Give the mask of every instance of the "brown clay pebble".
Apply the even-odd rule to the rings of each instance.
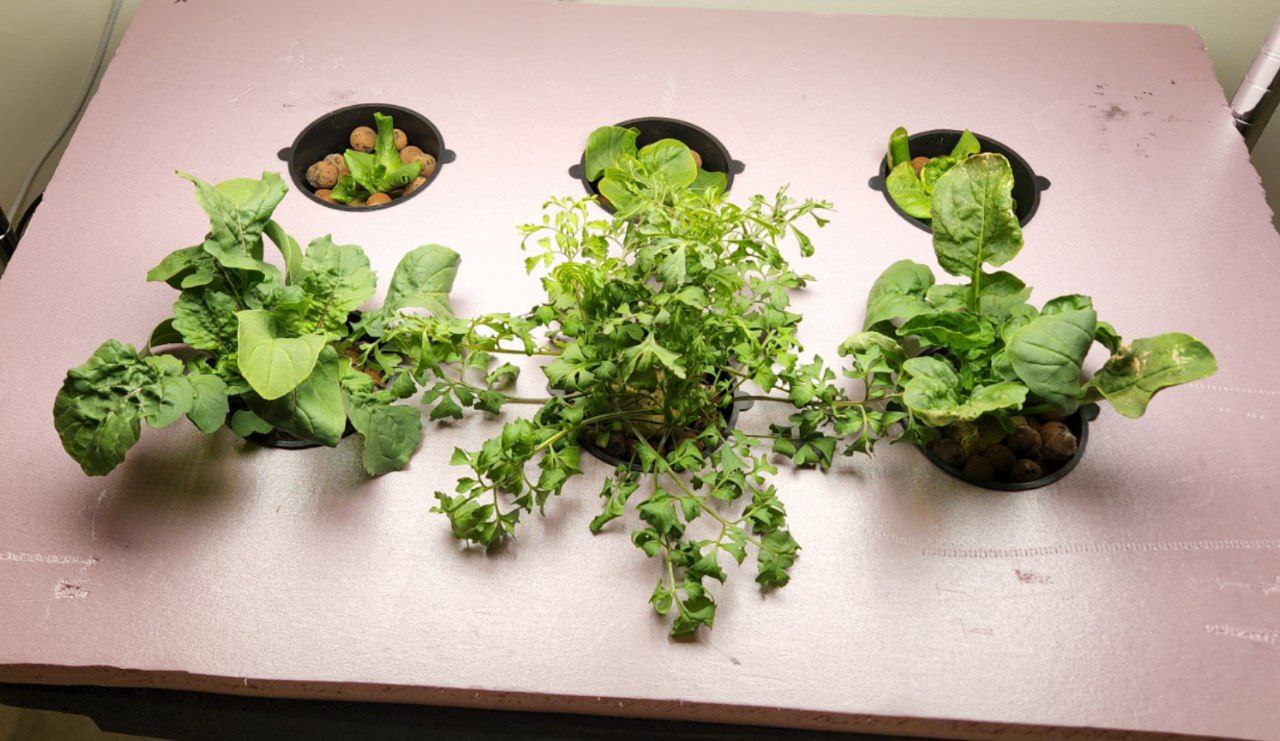
[[[1007,479],[1015,461],[1015,457],[1012,451],[1006,446],[1002,444],[996,444],[989,447],[982,455],[991,463],[996,479]]]
[[[384,193],[374,193],[366,200],[366,205],[371,206],[375,206],[389,203],[391,200],[390,196]]]
[[[958,442],[952,439],[940,438],[929,443],[930,451],[944,464],[957,468],[963,468],[965,460],[965,455],[963,449]]]
[[[361,126],[353,130],[349,138],[351,147],[357,151],[366,153],[370,153],[374,151],[376,144],[376,134],[373,129],[367,126]]]
[[[426,178],[430,178],[437,166],[437,162],[434,156],[424,153],[414,160],[421,164],[420,177]]]
[[[335,201],[332,197],[330,189],[319,189],[314,192],[314,195],[323,200],[330,203],[335,203]]]
[[[703,161],[700,155],[697,151],[690,150],[692,156],[696,167],[702,167]]]
[[[314,189],[331,188],[336,185],[339,177],[338,169],[331,164],[323,161],[319,161],[309,166],[306,172],[306,180]]]
[[[1062,422],[1048,422],[1042,426],[1041,431],[1043,442],[1042,454],[1046,459],[1056,461],[1065,461],[1074,455],[1078,446],[1078,440]]]
[[[414,181],[404,188],[404,194],[408,195],[418,189],[427,184],[427,179],[420,176],[413,179]]]
[[[1042,477],[1045,474],[1042,468],[1036,461],[1025,459],[1021,459],[1014,462],[1010,472],[1009,479],[1016,483],[1023,483],[1035,480]]]
[[[349,169],[342,154],[330,154],[325,157],[323,161],[333,165],[338,171],[339,178],[349,173]]]
[[[1018,458],[1034,458],[1039,454],[1042,442],[1039,432],[1029,426],[1016,426],[1007,439],[1008,446]]]
[[[1042,423],[1047,422],[1062,422],[1064,418],[1062,414],[1056,411],[1048,411],[1040,414],[1039,416]]]
[[[994,476],[994,469],[991,462],[985,457],[980,455],[971,457],[966,461],[963,471],[965,477],[971,480],[981,482],[988,482],[993,480]]]
[[[393,131],[393,142],[397,151],[402,150],[406,147],[408,143],[406,133],[396,127]]]
[[[420,156],[424,153],[419,147],[412,145],[408,145],[399,151],[399,155],[401,162],[406,164],[413,161],[416,157]]]
[[[918,176],[924,166],[930,161],[930,157],[919,156],[911,159],[911,164]]]

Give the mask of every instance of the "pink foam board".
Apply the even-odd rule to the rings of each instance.
[[[1275,347],[1280,248],[1259,184],[1195,32],[1181,27],[612,8],[522,0],[345,3],[314,1],[151,2],[144,3],[69,148],[0,292],[0,681],[148,686],[295,697],[381,700],[985,737],[1089,729],[1280,738],[1280,472]],[[867,287],[886,265],[903,257],[933,263],[930,241],[868,188],[891,128],[969,127],[1012,146],[1051,182],[1014,267],[1042,300],[1067,292],[1091,293],[1102,316],[1130,337],[1183,329],[1206,340],[1223,368],[1216,378],[1162,394],[1138,423],[1103,410],[1079,468],[1050,489],[1001,495],[956,483],[904,445],[821,472],[783,470],[777,477],[803,550],[789,587],[761,596],[745,569],[720,590],[716,629],[692,642],[675,642],[645,602],[658,573],[619,526],[588,534],[603,466],[595,463],[510,545],[490,555],[461,547],[430,508],[432,492],[453,487],[452,449],[475,446],[501,423],[479,417],[431,428],[409,470],[372,480],[360,473],[357,444],[297,452],[246,447],[227,432],[206,439],[186,423],[145,436],[113,475],[91,480],[60,450],[50,409],[64,373],[108,337],[141,342],[177,296],[143,274],[167,252],[197,241],[207,225],[177,167],[212,180],[283,170],[275,155],[315,116],[353,102],[395,102],[430,116],[458,156],[420,198],[374,214],[333,212],[291,192],[276,214],[293,235],[362,243],[385,282],[402,252],[427,241],[451,245],[464,255],[454,294],[458,311],[523,310],[539,298],[538,279],[524,275],[515,225],[535,218],[545,197],[582,191],[568,173],[592,127],[646,114],[678,117],[711,129],[746,166],[734,194],[790,189],[835,202],[834,222],[817,235],[817,256],[796,263],[818,279],[798,297],[807,349],[833,359],[838,342],[860,326]],[[744,428],[762,428],[778,410],[757,408],[742,416]],[[543,380],[530,363],[519,388],[536,392]]]

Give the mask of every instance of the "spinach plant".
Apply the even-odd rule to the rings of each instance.
[[[1099,320],[1090,297],[1076,294],[1054,297],[1038,309],[1027,301],[1032,289],[1008,271],[987,272],[1014,259],[1024,244],[1012,201],[1013,176],[1006,158],[996,154],[975,154],[955,164],[935,183],[931,201],[934,251],[943,270],[964,280],[958,284],[937,284],[930,267],[907,260],[894,263],[875,281],[868,296],[864,333],[851,338],[849,345],[882,347],[885,375],[898,375],[908,437],[923,445],[937,436],[939,429],[960,426],[1010,429],[1015,417],[1042,413],[1069,414],[1085,403],[1106,401],[1124,417],[1141,417],[1153,396],[1164,388],[1205,378],[1216,371],[1216,360],[1205,344],[1185,333],[1169,333],[1125,343],[1111,325]],[[1086,354],[1098,342],[1111,356],[1090,379],[1081,379]],[[900,343],[917,343],[926,353],[908,359]]]
[[[541,223],[523,227],[529,270],[542,269],[546,299],[511,326],[493,326],[487,352],[544,355],[550,395],[524,401],[537,407],[530,417],[513,420],[477,450],[455,450],[453,463],[470,469],[452,494],[437,492],[438,510],[448,516],[456,537],[491,547],[514,535],[522,515],[542,511],[569,479],[582,473],[584,447],[595,446],[622,460],[600,486],[601,511],[589,524],[596,534],[634,508],[640,523],[630,536],[636,546],[660,564],[650,603],[658,613],[673,615],[672,634],[684,636],[712,623],[717,605],[707,583],[725,581],[725,558],[739,564],[754,552],[757,582],[765,589],[786,585],[799,547],[788,529],[784,505],[771,480],[773,452],[800,466],[828,467],[836,454],[859,452],[903,414],[883,411],[884,399],[848,397],[835,373],[818,358],[803,363],[796,333],[801,317],[789,309],[789,293],[804,286],[809,278],[790,270],[781,245],[793,238],[804,256],[813,250],[800,222],[812,218],[820,225],[825,202],[795,201],[781,191],[771,198],[756,196],[745,206],[728,203],[718,188],[689,188],[692,160],[679,142],[659,142],[651,152],[670,150],[670,156],[623,155],[612,161],[628,163],[602,170],[607,181],[638,175],[620,190],[605,186],[621,206],[612,220],[591,219],[588,200],[550,200]],[[789,423],[755,431],[730,428],[725,410],[747,399],[790,406]],[[468,400],[451,396],[457,390],[447,382],[431,391],[440,399],[432,415],[453,414]],[[535,348],[528,347],[531,327],[543,338]]]
[[[349,423],[364,440],[363,463],[373,476],[404,467],[420,441],[421,423],[418,408],[397,403],[416,392],[414,376],[403,368],[406,357],[374,335],[408,308],[419,307],[432,316],[448,317],[447,297],[460,261],[455,251],[429,244],[409,252],[396,269],[382,310],[352,314],[375,293],[376,278],[361,247],[335,244],[328,235],[312,241],[305,251],[270,217],[287,190],[279,176],[267,173],[259,180],[241,179],[210,185],[190,175],[182,175],[196,186],[196,199],[208,215],[212,226],[201,243],[171,253],[146,275],[150,281],[162,281],[179,290],[172,316],[161,323],[141,350],[113,339],[102,344],[87,362],[70,370],[54,404],[55,425],[65,449],[89,475],[104,475],[116,467],[139,438],[141,421],[159,429],[186,417],[202,432],[213,433],[226,424],[239,436],[269,432],[336,446]],[[280,249],[285,271],[263,259],[264,237]],[[156,354],[155,348],[185,344],[178,352]]]
[[[907,129],[899,127],[891,134],[887,160],[889,171],[885,183],[888,194],[903,212],[916,219],[927,220],[932,219],[931,200],[934,189],[939,179],[955,165],[980,152],[980,145],[976,137],[966,128],[950,154],[931,158],[911,156]]]
[[[347,149],[343,156],[349,172],[341,176],[330,194],[331,199],[344,203],[363,202],[373,193],[387,193],[405,188],[418,177],[422,166],[419,162],[403,163],[394,142],[393,117],[375,111],[374,116],[377,134],[374,153],[368,153]]]
[[[684,190],[708,190],[724,192],[727,181],[725,173],[710,172],[702,168],[700,160],[686,145],[676,139],[662,139],[637,150],[638,129],[613,126],[597,128],[589,137],[584,156],[586,178],[596,184],[601,197],[614,207],[620,217],[629,218],[646,209],[668,208],[676,202]]]

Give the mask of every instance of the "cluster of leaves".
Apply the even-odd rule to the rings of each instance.
[[[620,218],[644,218],[647,211],[669,208],[681,202],[683,193],[688,190],[724,192],[728,177],[723,173],[704,170],[687,145],[675,139],[662,139],[637,150],[638,129],[613,126],[597,128],[589,137],[584,156],[584,167],[587,180],[594,182],[603,200],[612,206]]]
[[[931,205],[933,193],[937,183],[945,173],[961,162],[980,153],[980,142],[968,129],[964,131],[950,154],[929,158],[919,158],[925,160],[920,168],[912,161],[907,130],[900,127],[891,134],[887,158],[889,172],[885,182],[886,190],[897,206],[909,216],[922,220],[929,220],[933,218]]]
[[[1007,159],[997,154],[976,154],[956,164],[936,182],[932,195],[933,245],[939,264],[947,273],[967,280],[959,284],[936,284],[930,267],[907,260],[894,263],[876,280],[868,296],[864,332],[849,341],[860,346],[892,340],[893,346],[885,345],[885,363],[898,375],[909,434],[918,442],[928,441],[936,428],[957,424],[1007,425],[1009,416],[1054,411],[1068,415],[1082,404],[1107,400],[1122,416],[1141,417],[1154,394],[1164,388],[1204,378],[1216,372],[1216,361],[1206,345],[1185,333],[1169,333],[1125,343],[1111,325],[1098,320],[1090,297],[1076,294],[1053,297],[1038,310],[1027,302],[1032,289],[1008,271],[987,272],[986,266],[1002,266],[1018,254],[1024,243],[1011,198],[1013,178]],[[1090,380],[1081,379],[1085,356],[1096,342],[1111,355]],[[918,345],[925,352],[909,359],[898,343]]]
[[[708,583],[725,581],[724,557],[740,564],[754,552],[757,582],[766,589],[786,584],[799,547],[787,528],[785,508],[770,480],[775,453],[800,466],[828,467],[836,455],[860,452],[904,415],[884,410],[893,387],[880,343],[853,343],[841,349],[856,360],[849,375],[868,380],[863,397],[851,398],[842,379],[819,359],[801,362],[797,331],[800,316],[790,310],[789,292],[804,286],[809,277],[791,271],[779,245],[793,239],[804,256],[813,252],[800,221],[819,218],[827,203],[793,201],[783,189],[772,198],[756,196],[744,207],[726,201],[721,188],[688,188],[694,167],[687,146],[666,140],[632,154],[634,134],[624,129],[599,131],[588,151],[589,173],[604,173],[602,190],[620,207],[612,220],[591,219],[588,200],[550,200],[541,223],[524,227],[528,270],[543,270],[546,299],[523,318],[540,331],[537,353],[552,358],[543,368],[552,393],[531,417],[508,422],[499,434],[474,451],[456,450],[453,463],[472,469],[452,494],[437,492],[438,510],[449,516],[456,537],[491,547],[514,534],[524,513],[540,512],[581,469],[583,450],[603,451],[621,462],[599,489],[603,509],[589,524],[595,534],[633,508],[640,522],[631,541],[662,566],[650,603],[657,612],[672,615],[672,634],[684,636],[713,623],[716,605]],[[732,428],[728,421],[731,406],[751,400],[791,406],[788,422],[756,434]],[[624,152],[601,170],[599,151]],[[498,340],[515,340],[496,327]]]
[[[417,162],[403,163],[394,143],[393,117],[376,112],[374,116],[377,134],[374,153],[368,153],[347,149],[343,156],[349,172],[341,176],[330,194],[333,199],[342,203],[363,202],[373,193],[387,193],[402,189],[411,184],[421,171],[421,164]]]
[[[415,307],[428,311],[421,321],[450,322],[447,297],[458,268],[459,255],[439,245],[426,245],[409,252],[397,267],[382,310],[352,314],[375,293],[376,278],[361,247],[334,244],[329,236],[313,240],[305,251],[270,217],[287,190],[279,176],[267,172],[260,180],[238,179],[212,186],[187,174],[212,225],[202,243],[172,252],[147,274],[148,280],[165,282],[180,291],[171,316],[157,327],[142,351],[112,339],[102,344],[86,363],[70,370],[54,404],[55,425],[66,450],[89,475],[104,475],[116,467],[139,438],[141,420],[158,429],[185,416],[203,432],[212,434],[226,423],[239,437],[270,433],[335,446],[350,426],[364,439],[363,463],[373,475],[403,468],[421,439],[421,421],[417,408],[395,403],[415,393],[415,377],[403,368],[422,354],[381,340],[385,328],[410,319],[400,311]],[[280,249],[284,272],[263,259],[264,237]],[[153,348],[175,345],[174,354],[152,355]]]

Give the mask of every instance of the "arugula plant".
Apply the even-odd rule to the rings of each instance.
[[[211,185],[183,173],[195,185],[197,201],[208,215],[212,226],[201,243],[172,252],[147,274],[148,281],[162,281],[179,290],[172,316],[159,325],[141,350],[113,339],[102,344],[85,363],[70,370],[54,404],[55,425],[66,451],[91,475],[105,475],[116,467],[139,438],[142,421],[157,429],[187,417],[200,431],[211,434],[226,424],[240,437],[269,432],[335,446],[349,425],[364,439],[363,464],[373,476],[403,468],[421,439],[421,420],[417,407],[396,403],[417,389],[404,357],[374,335],[408,308],[419,307],[432,316],[449,317],[447,298],[460,261],[456,252],[437,245],[422,246],[405,255],[393,275],[385,305],[352,321],[353,313],[373,295],[377,280],[361,247],[337,244],[327,236],[312,241],[305,250],[270,217],[287,190],[280,177],[267,172],[260,180],[242,179]],[[272,242],[283,256],[284,271],[263,260],[264,239]],[[156,347],[185,345],[172,353],[154,354]]]
[[[1204,343],[1184,333],[1169,333],[1124,343],[1112,325],[1099,321],[1090,297],[1076,294],[1054,297],[1038,309],[1027,302],[1032,289],[1010,272],[986,270],[1009,263],[1024,246],[1012,200],[1013,176],[1006,158],[997,154],[976,154],[956,164],[936,182],[932,195],[933,247],[942,270],[965,281],[958,284],[937,284],[930,267],[907,260],[894,263],[875,281],[868,296],[864,332],[850,339],[852,345],[882,344],[886,368],[899,379],[908,437],[921,444],[933,439],[939,428],[960,424],[996,423],[1009,430],[1010,417],[1044,412],[1073,413],[1081,404],[1105,401],[1125,417],[1141,417],[1152,397],[1164,388],[1205,378],[1216,372],[1216,360]],[[1090,379],[1081,379],[1086,354],[1096,342],[1105,348],[1111,356]],[[914,343],[927,352],[909,359],[901,344]]]
[[[954,166],[980,152],[980,143],[972,133],[966,129],[950,154],[929,158],[924,157],[912,158],[910,151],[908,133],[905,128],[900,127],[892,133],[886,157],[889,171],[885,181],[886,190],[895,203],[903,212],[916,219],[928,220],[932,218],[931,199],[938,180]]]
[[[368,153],[347,149],[343,156],[349,172],[342,175],[330,194],[333,199],[342,203],[363,202],[373,193],[387,193],[402,189],[411,184],[420,173],[422,165],[418,162],[403,163],[394,142],[393,117],[375,111],[374,116],[377,136],[374,153]]]
[[[595,183],[600,194],[623,219],[635,216],[645,209],[672,207],[685,190],[707,190],[723,192],[727,184],[726,174],[704,170],[687,145],[675,139],[663,139],[638,149],[637,145],[638,129],[613,126],[597,128],[589,137],[584,158],[585,174],[588,180]]]
[[[658,562],[659,577],[650,601],[656,612],[673,616],[671,633],[685,636],[713,623],[717,605],[708,583],[726,580],[726,560],[740,564],[754,553],[757,583],[767,589],[787,584],[799,547],[788,529],[785,508],[770,478],[775,453],[800,466],[828,467],[836,455],[865,452],[871,441],[904,415],[883,410],[880,385],[863,398],[849,398],[835,372],[817,358],[803,363],[796,332],[801,317],[789,309],[789,294],[809,280],[789,267],[780,245],[793,238],[804,256],[813,250],[800,222],[813,218],[819,226],[825,203],[793,200],[782,191],[772,198],[756,196],[744,207],[727,202],[719,189],[688,188],[688,152],[664,161],[683,161],[681,168],[654,168],[650,185],[627,192],[632,199],[610,220],[591,219],[588,200],[551,199],[540,223],[523,227],[527,270],[542,270],[546,299],[514,324],[490,326],[485,352],[542,355],[551,392],[547,397],[519,400],[537,407],[532,416],[511,421],[477,450],[455,450],[452,463],[471,469],[451,494],[437,491],[438,511],[448,516],[455,537],[492,548],[515,534],[522,516],[543,511],[571,478],[582,474],[584,446],[596,446],[625,461],[605,477],[600,488],[601,511],[589,524],[596,534],[633,509],[641,523],[630,533],[633,544]],[[789,422],[754,431],[731,429],[724,411],[748,399],[790,406]],[[448,381],[427,393],[440,399],[431,416],[455,415],[467,402]],[[865,371],[882,363],[874,348],[850,347]],[[535,328],[541,340],[532,348],[530,331]]]

